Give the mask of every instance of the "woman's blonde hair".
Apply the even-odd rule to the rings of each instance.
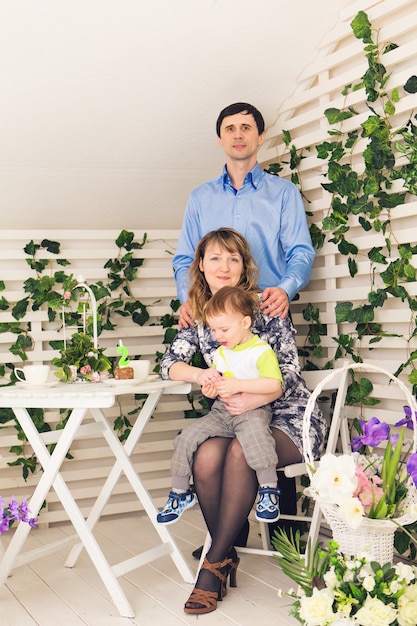
[[[243,267],[242,273],[239,281],[236,286],[250,292],[259,292],[259,288],[257,284],[258,276],[258,271],[251,254],[249,245],[245,238],[236,230],[229,228],[220,228],[206,234],[199,242],[196,246],[194,260],[190,267],[189,274],[190,280],[189,299],[195,320],[203,320],[203,313],[206,302],[211,298],[212,294],[204,275],[200,268],[200,263],[204,258],[208,245],[216,244],[231,253],[237,253],[242,257]]]

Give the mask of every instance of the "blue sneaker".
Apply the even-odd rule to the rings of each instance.
[[[280,491],[279,488],[268,487],[259,488],[258,495],[258,501],[256,505],[255,516],[257,520],[269,523],[277,521],[280,517],[279,500]]]
[[[161,524],[171,524],[176,522],[180,517],[184,511],[194,506],[197,500],[194,494],[189,490],[184,493],[176,493],[172,491],[169,494],[168,500],[165,506],[157,516],[157,522]]]

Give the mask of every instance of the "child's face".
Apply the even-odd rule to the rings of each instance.
[[[240,313],[234,312],[226,312],[217,316],[208,317],[207,322],[216,341],[231,349],[240,344],[244,343],[250,339],[252,335],[250,328],[251,328],[251,318],[248,316],[244,316]]]

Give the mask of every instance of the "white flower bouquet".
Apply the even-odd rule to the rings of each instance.
[[[394,564],[388,563],[381,565],[365,553],[352,558],[346,556],[339,551],[337,542],[331,540],[327,549],[318,544],[308,551],[308,561],[300,551],[299,533],[288,537],[282,530],[276,533],[272,543],[278,552],[275,556],[284,572],[288,576],[298,584],[299,591],[279,592],[279,596],[287,596],[293,600],[290,612],[303,626],[415,626],[417,622],[417,567],[402,563]]]

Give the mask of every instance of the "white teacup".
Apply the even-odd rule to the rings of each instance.
[[[50,369],[50,365],[26,365],[22,368],[15,368],[14,371],[16,378],[20,381],[25,382],[32,385],[43,385],[47,383],[49,377]],[[22,377],[19,373],[23,373],[23,377]]]
[[[149,374],[150,368],[150,364],[151,364],[150,360],[130,360],[129,366],[133,368],[134,374],[134,379],[136,382],[140,382],[144,381]]]

